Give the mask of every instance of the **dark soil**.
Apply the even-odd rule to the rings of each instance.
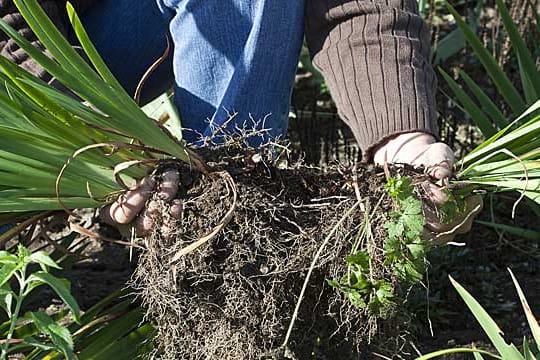
[[[382,245],[385,235],[384,224],[392,205],[384,190],[385,176],[381,169],[371,167],[323,170],[300,165],[280,170],[266,162],[250,163],[250,157],[231,157],[225,163],[221,152],[222,161],[219,167],[228,171],[236,183],[238,198],[233,218],[219,235],[193,252],[172,263],[172,259],[179,250],[209,233],[221,220],[232,205],[233,189],[222,178],[204,177],[185,179],[184,218],[179,223],[168,217],[165,203],[162,218],[155,218],[155,231],[147,240],[148,250],[142,254],[132,285],[137,291],[150,320],[158,331],[157,341],[164,359],[237,359],[280,358],[357,359],[360,346],[377,333],[378,321],[352,306],[338,291],[327,285],[327,279],[341,278],[348,268],[343,259],[349,254],[362,222],[364,212],[356,211],[346,218],[324,249],[311,278],[287,349],[281,348],[310,263],[325,238],[357,201],[353,187],[357,186],[366,207],[372,211],[380,199],[384,198],[371,222],[374,234],[373,246],[374,267],[381,267],[376,276],[387,277],[382,262]],[[401,332],[400,325],[393,323],[392,332],[395,336]],[[391,334],[389,326],[384,336]]]
[[[534,313],[540,315],[540,285],[538,275],[540,264],[540,251],[538,240],[529,240],[495,231],[481,224],[475,224],[469,234],[459,236],[455,241],[467,243],[467,247],[444,247],[430,253],[429,292],[420,287],[411,295],[401,312],[402,322],[395,320],[389,324],[382,322],[378,337],[373,338],[371,346],[363,346],[356,359],[382,359],[377,354],[396,359],[415,359],[418,355],[417,349],[422,353],[450,347],[473,346],[489,349],[489,342],[484,333],[450,284],[447,275],[450,274],[475,296],[500,325],[507,335],[508,339],[520,344],[524,335],[530,336],[518,299],[506,268],[511,267],[522,286]],[[74,270],[64,270],[60,275],[72,279],[75,295],[84,310],[94,304],[96,299],[125,285],[137,260],[129,261],[129,250],[120,246],[92,241],[86,252],[88,259],[76,265]],[[510,217],[514,198],[495,196],[493,200],[493,214],[490,210],[490,199],[486,199],[485,211],[479,216],[481,220],[510,224],[540,231],[536,215],[524,204],[518,206],[515,220]],[[313,353],[301,359],[325,358],[319,355],[332,346],[338,347],[340,338],[326,335],[332,331],[314,328],[309,332],[319,336],[310,340]],[[313,300],[307,299],[301,308],[317,313],[321,308],[321,303],[316,307],[311,307]],[[400,327],[400,335],[386,335],[385,331],[395,325]],[[195,322],[197,315],[186,312],[184,316]],[[453,355],[445,359],[470,359],[470,357]],[[297,287],[290,292],[294,302],[299,291]],[[292,312],[279,314],[289,320]],[[301,335],[297,327],[292,335]],[[295,304],[285,304],[290,310]],[[194,329],[201,328],[205,324],[198,324]],[[327,356],[330,360],[343,358]],[[250,332],[246,338],[250,339],[254,335]],[[336,242],[331,242],[329,246],[337,246]],[[433,332],[433,336],[430,331],[430,321]],[[337,324],[331,319],[330,324]],[[194,333],[190,328],[188,334]],[[243,355],[236,359],[244,359]]]

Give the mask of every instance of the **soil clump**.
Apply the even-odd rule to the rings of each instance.
[[[183,218],[177,221],[168,215],[168,204],[163,204],[161,213],[154,218],[154,231],[146,240],[147,251],[142,254],[131,284],[138,294],[148,318],[157,330],[158,357],[169,359],[341,359],[358,358],[360,344],[376,332],[377,321],[355,307],[337,290],[328,285],[327,280],[341,278],[348,269],[343,257],[348,255],[359,232],[366,211],[374,213],[371,221],[374,243],[370,245],[374,266],[381,269],[375,276],[389,278],[383,267],[383,243],[387,233],[384,226],[393,205],[385,190],[386,178],[383,169],[369,166],[317,168],[299,164],[287,166],[273,155],[256,153],[228,154],[223,148],[211,154],[205,154],[205,158],[217,158],[214,167],[229,173],[235,182],[235,189],[222,177],[195,175],[186,168],[181,169],[182,179]],[[282,345],[311,261],[327,235],[333,231],[334,235],[322,252],[311,277],[290,340],[285,349]],[[234,215],[223,231],[193,252],[181,257],[177,255],[180,250],[209,234],[218,225],[233,204],[233,191],[237,192]],[[344,214],[358,201],[359,195],[362,203],[361,209],[344,218]],[[394,333],[407,324],[400,320],[399,326],[389,326]],[[407,172],[411,169],[393,168],[393,174]]]

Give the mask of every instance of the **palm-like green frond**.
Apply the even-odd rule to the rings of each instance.
[[[0,29],[6,33],[50,74],[80,98],[76,99],[50,86],[4,58],[0,57],[0,178],[0,213],[60,209],[63,205],[71,208],[86,207],[98,207],[111,200],[111,196],[124,190],[114,180],[114,166],[127,161],[172,158],[188,162],[190,157],[183,143],[146,115],[124,90],[108,69],[92,44],[71,4],[67,4],[68,14],[77,36],[91,64],[86,63],[55,27],[36,0],[13,0],[20,12],[36,35],[48,50],[51,57],[45,55],[4,22],[0,20]],[[125,183],[134,183],[135,179],[143,177],[150,169],[149,165],[141,165],[128,168],[121,173]],[[66,162],[70,162],[60,179],[60,194],[56,190],[57,178]],[[97,148],[94,144],[104,144]]]

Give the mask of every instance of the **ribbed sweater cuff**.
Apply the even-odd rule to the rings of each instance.
[[[370,1],[314,0],[307,2],[306,35],[314,63],[323,73],[341,117],[351,128],[362,150],[366,161],[371,161],[374,149],[381,143],[402,133],[420,131],[437,135],[435,104],[436,76],[429,62],[429,30],[418,14],[416,0],[376,0]]]

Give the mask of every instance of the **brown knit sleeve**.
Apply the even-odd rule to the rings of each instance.
[[[44,71],[44,69],[32,59],[11,39],[4,33],[0,30],[0,55],[5,57],[45,81],[51,81],[51,76]],[[0,0],[0,17],[21,34],[35,46],[40,50],[45,51],[43,46],[30,29],[14,4],[12,0]],[[65,0],[39,0],[39,3],[60,31],[65,35],[66,33],[66,23]],[[72,1],[78,12],[83,12],[91,5],[100,0],[76,0]]]
[[[4,32],[0,31],[0,55],[5,57],[31,73],[48,82],[51,77],[13,41]],[[16,7],[11,0],[0,0],[0,17],[16,30],[35,46],[44,52],[44,47],[39,41],[30,29]],[[65,34],[65,25],[62,19],[59,9],[60,1],[50,0],[41,0],[40,4],[59,29]]]
[[[323,73],[341,117],[352,130],[364,153],[364,159],[370,161],[377,145],[401,133],[421,131],[437,135],[435,104],[436,77],[429,60],[430,49],[428,28],[418,14],[417,0],[308,0],[306,7],[306,37],[314,63]]]

